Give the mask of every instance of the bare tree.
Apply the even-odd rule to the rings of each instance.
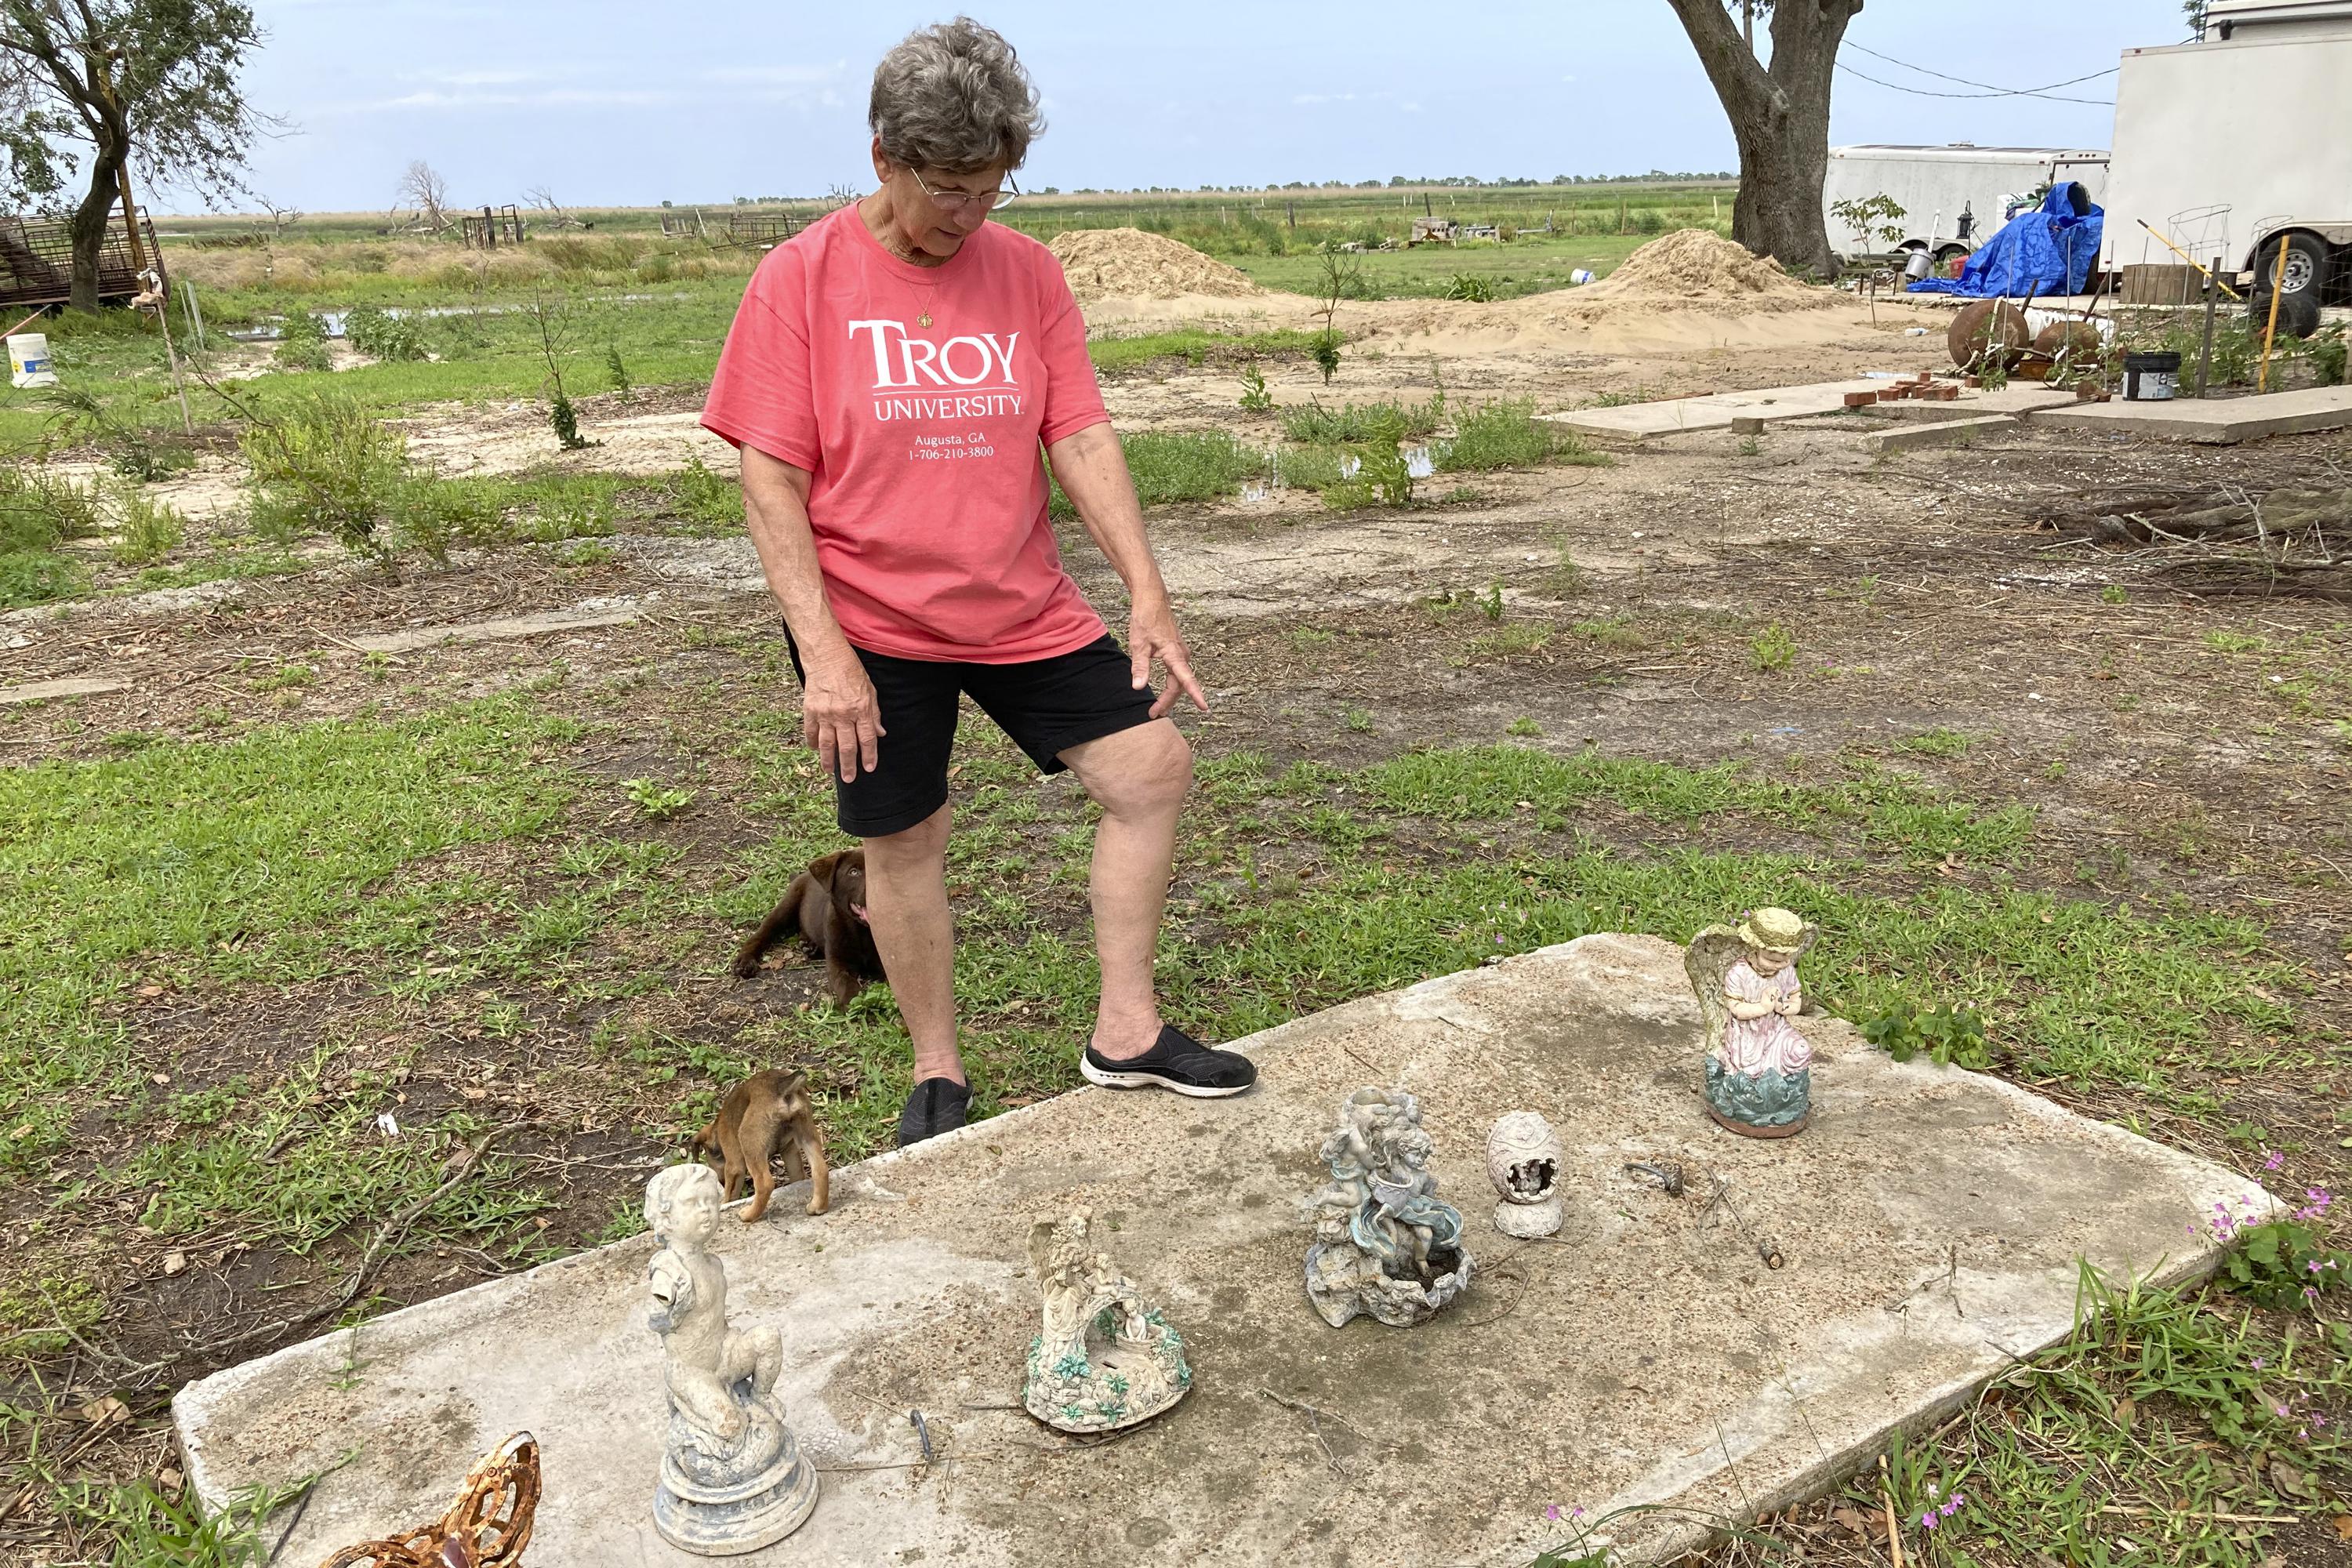
[[[540,184],[529,188],[523,194],[525,204],[549,216],[541,221],[542,226],[551,227],[579,226],[579,221],[572,216],[554,197],[547,185]]]
[[[1826,276],[1836,268],[1821,203],[1827,162],[1831,92],[1836,57],[1847,26],[1863,6],[1863,0],[1784,0],[1769,5],[1770,48],[1769,64],[1759,60],[1721,0],[1667,0],[1685,29],[1730,122],[1740,154],[1740,183],[1734,207],[1733,237],[1753,251],[1776,258],[1789,268]]]
[[[396,189],[396,199],[416,208],[425,226],[436,234],[448,226],[445,211],[447,195],[446,180],[422,159],[412,161],[402,175]]]

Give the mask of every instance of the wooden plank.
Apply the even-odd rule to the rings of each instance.
[[[2124,267],[2120,302],[2126,305],[2176,306],[2193,303],[2201,298],[2200,282],[2195,268],[2183,264],[2130,264]]]

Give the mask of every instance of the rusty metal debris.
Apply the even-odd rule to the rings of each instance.
[[[530,1537],[541,1480],[536,1439],[527,1431],[514,1434],[470,1469],[449,1508],[439,1520],[406,1531],[397,1538],[365,1542],[342,1549],[324,1560],[320,1568],[518,1568]]]
[[[1654,1180],[1668,1196],[1680,1197],[1685,1190],[1685,1178],[1682,1166],[1671,1161],[1658,1163],[1629,1163],[1622,1167],[1627,1173],[1645,1175]]]

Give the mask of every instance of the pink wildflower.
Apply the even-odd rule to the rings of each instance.
[[[2262,1167],[2266,1171],[2273,1173],[2283,1169],[2284,1162],[2283,1153],[2275,1151],[2266,1151]]]

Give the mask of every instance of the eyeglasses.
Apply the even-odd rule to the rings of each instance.
[[[919,172],[908,169],[910,176],[928,197],[944,212],[953,214],[968,213],[977,205],[983,211],[1000,210],[1016,199],[1020,194],[1016,184],[1008,180],[1006,188],[985,192],[972,193],[935,191],[923,181]]]

